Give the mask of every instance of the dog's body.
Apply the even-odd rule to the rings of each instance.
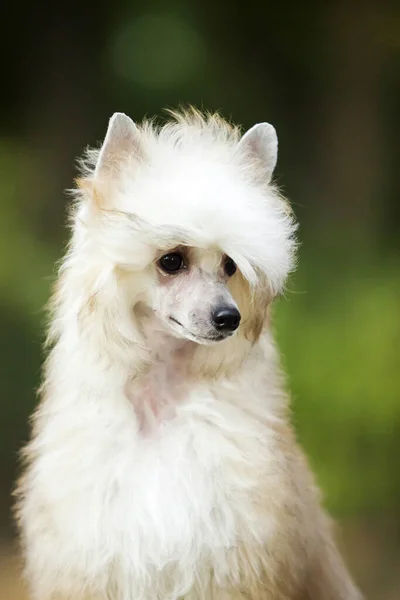
[[[27,576],[36,600],[178,600],[262,600],[359,600],[360,596],[339,557],[311,475],[290,428],[287,401],[269,325],[269,304],[280,290],[293,263],[293,222],[286,205],[269,182],[276,162],[276,135],[271,125],[257,125],[244,136],[217,117],[203,117],[194,112],[176,116],[177,122],[157,131],[148,124],[139,129],[124,115],[113,116],[104,145],[79,183],[80,193],[73,220],[74,238],[61,272],[55,298],[50,338],[53,348],[47,363],[41,403],[35,417],[32,440],[26,450],[27,470],[18,487],[18,514],[25,550]]]

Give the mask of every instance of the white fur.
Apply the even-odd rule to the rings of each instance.
[[[48,360],[40,407],[36,415],[33,437],[26,451],[29,467],[20,485],[19,513],[29,581],[36,600],[55,598],[115,600],[266,598],[290,598],[279,587],[287,565],[291,565],[287,576],[300,591],[308,567],[316,558],[320,544],[318,501],[313,485],[286,430],[286,399],[282,390],[276,354],[266,321],[261,337],[250,341],[240,333],[214,346],[201,346],[189,340],[176,339],[152,313],[150,302],[158,290],[153,262],[159,253],[180,243],[200,249],[216,248],[234,259],[254,290],[262,291],[267,299],[281,291],[293,263],[293,222],[284,202],[269,182],[277,145],[262,146],[259,165],[254,157],[254,144],[239,143],[239,132],[216,117],[205,119],[193,113],[157,131],[150,123],[138,128],[124,115],[114,117],[101,154],[95,152],[85,174],[87,187],[79,197],[73,217],[73,238],[61,272],[53,313],[51,333],[52,350]],[[261,166],[266,152],[271,152],[265,175]],[[347,599],[358,597],[349,583]],[[327,592],[325,598],[343,598]]]

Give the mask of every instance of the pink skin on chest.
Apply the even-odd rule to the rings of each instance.
[[[189,383],[189,365],[193,354],[194,346],[192,342],[177,340],[169,336],[162,336],[152,343],[158,342],[158,349],[153,352],[152,362],[145,373],[141,374],[135,379],[128,381],[125,392],[135,411],[141,433],[146,436],[155,433],[163,422],[173,419],[176,415],[176,405],[184,399]]]

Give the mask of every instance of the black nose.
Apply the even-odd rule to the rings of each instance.
[[[218,330],[225,331],[234,331],[238,328],[241,318],[239,311],[233,306],[219,306],[212,314],[212,318],[215,326]]]

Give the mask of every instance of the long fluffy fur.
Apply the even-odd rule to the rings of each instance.
[[[118,185],[95,180],[99,151],[89,151],[84,162],[71,220],[73,233],[70,246],[62,265],[51,308],[50,348],[31,440],[24,452],[25,470],[18,487],[18,517],[25,556],[27,577],[36,600],[170,600],[241,599],[262,600],[355,600],[360,598],[335,548],[329,522],[320,506],[319,493],[289,425],[288,404],[269,323],[269,306],[274,296],[282,291],[286,277],[294,265],[295,225],[286,202],[264,177],[261,161],[239,146],[240,131],[217,116],[192,111],[173,114],[174,120],[159,129],[149,121],[140,126],[140,144],[133,156],[122,148],[118,161]],[[230,284],[245,319],[237,335],[216,346],[195,346],[186,364],[184,400],[175,405],[175,418],[160,425],[155,435],[142,436],[135,407],[129,400],[129,394],[141,398],[143,378],[153,369],[154,347],[131,314],[147,283],[142,274],[159,250],[173,248],[177,243],[198,248],[218,247],[236,260],[241,272]]]

